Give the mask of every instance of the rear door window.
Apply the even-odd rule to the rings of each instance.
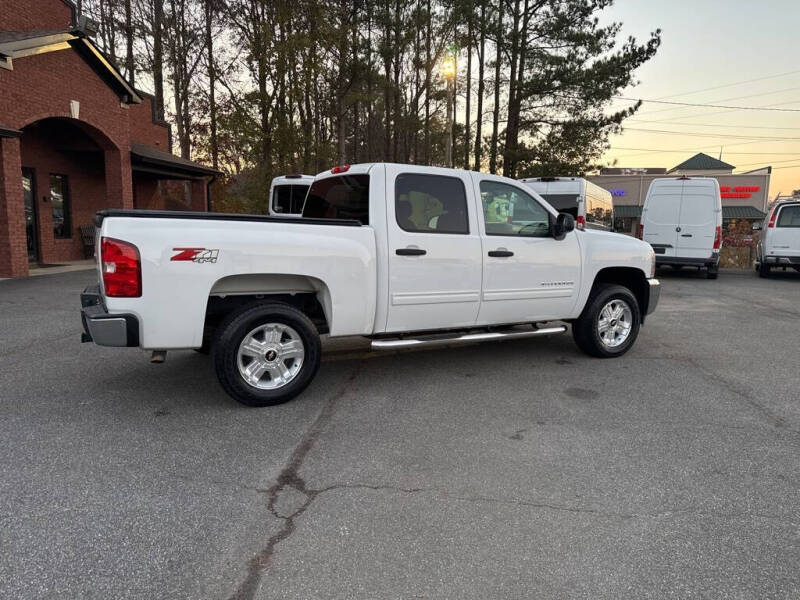
[[[364,225],[369,225],[369,175],[363,174],[357,174],[323,178],[313,182],[308,192],[303,210],[303,218],[320,218],[350,220],[358,220]]]
[[[398,175],[395,184],[395,215],[399,228],[409,232],[430,233],[469,234],[467,211],[466,191],[462,180],[455,177],[406,173]]]
[[[776,225],[778,227],[796,227],[800,228],[800,205],[794,205],[790,206],[786,206],[780,209]]]

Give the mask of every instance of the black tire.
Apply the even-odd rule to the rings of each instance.
[[[708,267],[706,275],[707,279],[717,279],[719,273],[718,268],[719,267],[716,266],[712,267]]]
[[[620,356],[631,348],[637,337],[640,329],[641,319],[640,307],[634,294],[627,288],[619,285],[607,283],[596,284],[582,313],[572,325],[573,338],[577,346],[588,355],[600,358],[610,358]],[[631,313],[631,327],[627,337],[622,343],[614,347],[610,347],[603,342],[598,331],[598,322],[600,313],[607,304],[615,299],[621,300],[628,305]]]
[[[758,265],[758,273],[760,278],[766,278],[770,276],[770,272],[771,270],[770,266],[762,261]]]
[[[243,404],[256,407],[272,406],[290,401],[303,391],[311,382],[319,369],[321,358],[321,347],[319,335],[315,326],[305,314],[290,305],[275,302],[250,305],[232,313],[225,318],[218,328],[212,350],[212,357],[217,376],[222,386],[231,397]],[[248,334],[260,325],[272,323],[288,326],[296,332],[303,344],[304,357],[299,370],[287,384],[274,389],[260,389],[247,382],[239,370],[238,355],[240,344]]]

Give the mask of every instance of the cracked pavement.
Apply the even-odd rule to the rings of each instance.
[[[390,354],[368,353],[358,341],[331,342],[318,378],[301,398],[280,407],[248,410],[227,398],[215,380],[208,358],[192,352],[171,352],[165,365],[150,365],[144,352],[79,344],[78,296],[95,274],[78,272],[0,283],[0,551],[0,596],[7,598],[218,598],[222,599],[327,598],[793,598],[800,596],[800,342],[800,275],[792,273],[761,281],[751,272],[724,272],[713,282],[689,272],[662,273],[662,303],[646,325],[635,348],[621,360],[605,361],[583,357],[566,336]]]

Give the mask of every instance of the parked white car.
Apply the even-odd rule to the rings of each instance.
[[[308,194],[302,219],[278,219],[262,216],[123,210],[101,211],[96,217],[100,283],[82,293],[83,340],[109,346],[136,346],[153,350],[159,360],[167,349],[211,349],[217,375],[226,392],[242,403],[261,407],[286,401],[300,393],[312,380],[320,364],[320,336],[366,336],[380,349],[538,336],[566,331],[565,321],[572,323],[573,337],[581,350],[598,357],[616,357],[631,349],[646,315],[653,311],[660,297],[652,247],[633,238],[596,231],[574,231],[574,219],[531,195],[524,184],[503,177],[453,169],[378,163],[335,168],[317,176]]]
[[[642,212],[642,218],[637,237],[651,244],[656,254],[656,266],[668,265],[674,268],[689,266],[706,269],[708,279],[716,279],[718,275],[722,220],[722,208],[719,184],[715,178],[680,177],[657,179],[651,183]]]
[[[761,277],[767,277],[772,268],[784,268],[791,267],[800,272],[800,201],[789,201],[776,204],[767,215],[761,233],[757,251],[757,262],[756,267]]]
[[[268,215],[285,218],[290,217],[296,218],[302,216],[303,205],[309,188],[314,179],[312,175],[295,174],[276,177],[272,180],[270,188]]]
[[[614,222],[613,198],[610,192],[583,178],[573,177],[540,177],[520,179],[559,212],[566,212],[572,215],[576,220],[576,228],[581,229],[594,229],[606,231],[612,231]]]

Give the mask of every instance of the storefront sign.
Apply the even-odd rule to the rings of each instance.
[[[612,196],[616,196],[618,197],[625,196],[626,194],[626,190],[622,189],[611,189],[609,190]]]
[[[720,186],[721,198],[742,198],[744,199],[752,197],[752,193],[760,191],[760,186],[735,186],[731,192],[731,186]]]

